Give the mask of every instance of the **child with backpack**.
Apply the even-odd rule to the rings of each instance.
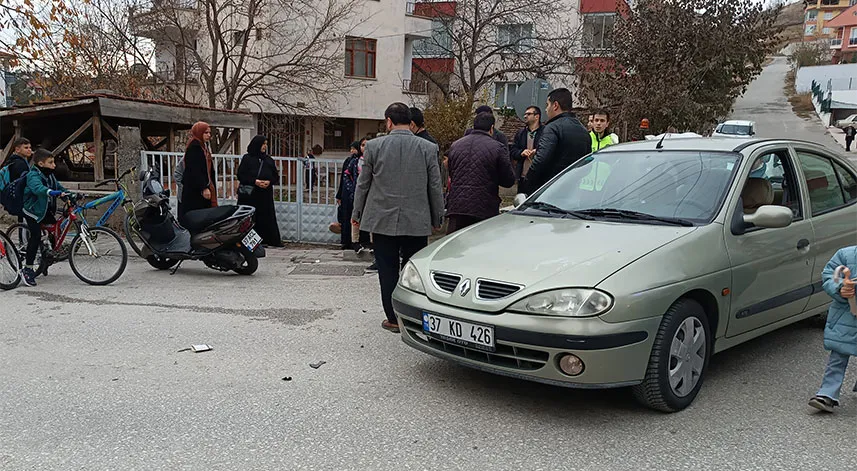
[[[34,264],[41,240],[41,225],[56,223],[55,214],[57,209],[56,198],[60,196],[67,196],[70,192],[59,183],[54,174],[56,166],[53,154],[45,149],[39,149],[33,155],[33,166],[27,174],[26,181],[26,186],[23,192],[23,213],[29,232],[29,238],[27,246],[25,264],[22,274],[24,284],[28,286],[36,286]]]
[[[0,202],[12,216],[18,216],[18,222],[23,222],[22,212],[20,206],[16,207],[14,202],[15,182],[29,171],[29,159],[32,155],[32,150],[30,141],[25,138],[17,138],[13,143],[13,152],[4,163],[0,171]]]
[[[831,352],[820,390],[809,402],[809,406],[824,412],[832,413],[834,407],[839,405],[840,392],[850,358],[857,355],[857,303],[855,303],[855,283],[850,276],[857,275],[857,245],[840,249],[827,264],[822,273],[823,289],[834,299],[829,309],[824,334],[824,347]]]

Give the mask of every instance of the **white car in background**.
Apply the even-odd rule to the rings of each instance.
[[[717,125],[712,136],[713,137],[735,137],[745,139],[756,134],[756,123],[752,121],[729,120],[731,121],[725,121]]]
[[[846,127],[851,126],[857,127],[857,114],[853,114],[846,118],[836,121],[836,127],[844,130]]]
[[[747,138],[755,135],[755,122],[751,121],[735,120],[729,120],[717,125],[713,134],[713,137],[745,138]]]

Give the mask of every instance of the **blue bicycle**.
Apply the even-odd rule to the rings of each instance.
[[[133,202],[128,196],[128,192],[123,180],[130,174],[136,171],[132,167],[117,178],[105,180],[95,185],[96,188],[111,184],[115,185],[116,191],[95,200],[74,207],[73,212],[77,219],[88,225],[85,218],[85,211],[97,208],[102,205],[110,202],[110,205],[93,227],[100,227],[105,225],[119,206],[123,206],[126,213],[123,223],[123,230],[126,241],[137,254],[142,256],[143,243],[139,233],[139,228],[134,212]],[[18,223],[9,227],[7,234],[11,237],[18,248],[25,247],[29,238],[29,231],[26,225]],[[63,249],[53,252],[53,260],[62,261],[68,258],[68,244],[63,244]],[[60,231],[64,231],[69,223],[69,218],[61,222]],[[51,247],[55,241],[50,240],[54,235],[47,234]],[[75,235],[70,232],[66,240],[71,241]]]

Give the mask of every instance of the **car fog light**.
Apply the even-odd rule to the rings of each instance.
[[[583,362],[580,358],[575,355],[571,354],[565,354],[560,358],[559,362],[559,366],[562,372],[568,375],[573,376],[578,376],[583,372],[585,367]]]

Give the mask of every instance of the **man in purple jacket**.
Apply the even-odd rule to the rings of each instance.
[[[451,183],[449,192],[447,213],[449,220],[447,234],[451,233],[499,214],[500,199],[499,194],[499,186],[509,188],[515,184],[515,174],[510,161],[507,147],[497,142],[493,136],[495,120],[492,113],[481,113],[475,117],[473,132],[453,143],[449,150],[449,170]]]

